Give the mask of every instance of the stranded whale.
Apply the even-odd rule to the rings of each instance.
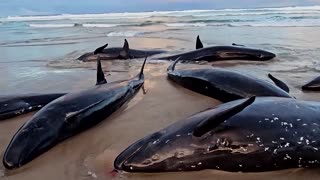
[[[131,172],[144,172],[148,173],[157,172],[184,171],[195,171],[207,169],[212,169],[236,172],[258,172],[278,170],[290,168],[309,167],[320,167],[320,102],[300,101],[290,98],[268,97],[251,97],[253,98],[234,101],[220,105],[216,108],[204,111],[187,118],[179,121],[168,127],[160,131],[154,133],[138,141],[122,152],[115,160],[114,165],[116,169]]]
[[[98,48],[93,52],[86,53],[78,58],[78,60],[83,61],[93,61],[97,60],[98,56],[102,60],[110,60],[123,59],[127,59],[142,58],[146,56],[150,56],[162,53],[166,52],[165,51],[155,50],[141,50],[131,49],[130,50],[128,41],[125,39],[124,45],[122,48],[118,47],[110,48],[105,48],[109,45],[105,43],[105,45]]]
[[[199,93],[219,100],[223,102],[226,102],[238,99],[254,96],[269,96],[284,97],[293,98],[288,93],[290,88],[282,82],[269,74],[269,77],[274,81],[276,85],[264,80],[242,73],[235,71],[219,68],[195,69],[175,70],[175,65],[179,60],[178,59],[168,67],[168,78],[178,84],[186,88]]]
[[[237,46],[214,46],[203,48],[203,45],[199,37],[197,37],[197,41],[196,48],[197,50],[192,51],[175,55],[171,56],[163,57],[158,58],[158,59],[167,60],[177,60],[175,59],[179,58],[182,60],[199,61],[203,60],[208,61],[212,61],[233,60],[243,60],[260,61],[264,61],[272,59],[277,56],[275,54],[262,50],[257,49],[253,49]]]
[[[67,93],[57,93],[55,94],[27,94],[23,95],[7,96],[0,96],[0,120],[3,120],[15,117],[20,115],[23,114],[41,109],[44,106],[54,100],[66,94]]]
[[[101,122],[127,102],[137,93],[144,83],[144,77],[143,70],[147,58],[146,57],[139,74],[131,79],[117,82],[107,83],[106,82],[101,66],[100,60],[98,60],[97,67],[97,85],[90,89],[74,93],[70,93],[55,100],[45,106],[20,128],[12,139],[5,152],[3,159],[4,166],[8,169],[12,169],[17,168],[27,163],[51,148],[58,143],[87,129]]]

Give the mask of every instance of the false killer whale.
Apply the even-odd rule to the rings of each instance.
[[[114,164],[115,169],[130,172],[142,172],[147,173],[181,171],[197,171],[207,169],[212,169],[235,172],[258,172],[278,170],[290,168],[305,168],[320,167],[320,102],[302,101],[290,98],[272,97],[250,97],[252,98],[238,100],[223,104],[215,108],[198,113],[177,122],[134,143],[125,150],[115,159]]]
[[[128,80],[107,83],[102,69],[100,60],[97,61],[97,85],[87,90],[67,94],[51,102],[45,106],[39,111],[18,130],[12,139],[5,152],[3,158],[3,164],[8,169],[12,169],[17,168],[27,163],[48,150],[60,142],[85,130],[99,123],[105,119],[127,102],[137,93],[144,83],[144,76],[143,71],[147,58],[146,58],[138,75]]]
[[[67,93],[54,93],[52,94],[32,94],[16,95],[4,96],[0,96],[0,120],[3,120],[15,117],[20,115],[23,114],[41,109],[44,106],[54,100],[66,94]]]
[[[260,61],[264,61],[272,59],[276,57],[276,55],[270,52],[262,50],[256,49],[252,49],[239,46],[213,46],[204,48],[199,36],[197,36],[196,50],[171,56],[161,57],[157,59],[166,60],[175,60],[178,58],[182,59],[180,60],[199,61],[203,60],[208,61],[213,61],[234,60],[241,60]]]
[[[110,60],[123,59],[127,59],[142,58],[146,56],[150,56],[162,53],[166,52],[165,51],[155,50],[141,50],[131,49],[130,50],[128,40],[127,42],[126,38],[124,44],[122,48],[118,47],[110,48],[105,48],[109,45],[107,44],[106,44],[98,48],[93,52],[86,53],[78,58],[78,60],[83,61],[93,61],[97,60],[98,55],[101,61],[102,60]]]
[[[176,61],[169,66],[167,70],[168,78],[178,84],[186,88],[199,93],[219,100],[223,102],[226,102],[253,96],[271,96],[292,98],[292,96],[288,94],[289,90],[288,86],[286,84],[269,74],[269,78],[277,85],[275,85],[269,82],[237,71],[220,68],[193,69],[175,70],[175,67],[179,60],[178,58]]]

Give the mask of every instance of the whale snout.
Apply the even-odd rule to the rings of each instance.
[[[157,133],[150,135],[136,142],[130,146],[119,155],[118,156],[115,160],[114,163],[114,168],[118,170],[121,170],[129,172],[133,170],[133,165],[137,158],[138,159],[143,159],[143,151],[148,145],[148,144],[153,142],[157,140],[161,135],[161,133]]]
[[[32,141],[32,134],[33,129],[25,128],[21,128],[15,135],[8,146],[4,155],[3,160],[3,165],[8,169],[13,169],[18,168],[23,165],[26,158],[26,154],[28,154],[28,150]]]
[[[265,51],[260,54],[260,59],[265,60],[269,60],[274,58],[277,56],[275,54],[270,52]]]
[[[46,128],[34,125],[30,125],[32,126],[27,126],[20,129],[15,135],[8,146],[4,154],[3,159],[3,164],[6,169],[15,169],[20,167],[29,162],[44,152],[50,145],[52,141],[52,133]]]
[[[302,86],[302,90],[318,91],[320,90],[320,77],[319,77],[315,79]]]

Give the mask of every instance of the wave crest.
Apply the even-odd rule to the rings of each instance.
[[[110,32],[106,35],[109,37],[135,37],[141,35],[146,34],[146,32],[138,31],[113,31],[115,32]]]
[[[166,23],[165,25],[169,27],[204,27],[208,25],[205,23],[200,22],[198,23]]]
[[[271,8],[244,9],[232,9],[210,10],[196,10],[174,11],[161,11],[147,12],[127,13],[129,12],[123,13],[114,13],[92,14],[69,14],[38,16],[10,16],[1,20],[8,21],[39,21],[62,20],[97,20],[120,19],[136,19],[158,17],[183,17],[192,16],[196,17],[219,16],[239,16],[256,15],[285,14],[320,14],[320,6],[305,6],[303,7],[293,7]]]
[[[75,24],[29,24],[30,27],[37,28],[55,28],[70,27],[75,27]]]

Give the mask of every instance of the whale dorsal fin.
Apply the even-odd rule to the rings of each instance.
[[[290,92],[289,87],[282,81],[276,78],[270,74],[268,74],[268,77],[280,88],[288,93]]]
[[[104,45],[98,48],[94,51],[94,55],[104,52],[102,51],[109,45],[107,44]]]
[[[124,44],[122,51],[121,49],[119,56],[120,56],[120,58],[124,59],[128,59],[129,55],[129,44],[126,38]]]
[[[103,72],[101,64],[100,57],[98,57],[97,62],[97,80],[96,85],[104,84],[108,82],[106,80],[105,77],[104,72]]]
[[[220,124],[224,122],[226,120],[237,114],[253,103],[255,100],[255,96],[254,96],[235,106],[218,113],[207,119],[203,121],[194,129],[193,134],[194,136],[199,137],[200,137],[209,132]]]
[[[204,47],[200,39],[199,35],[197,36],[196,45],[196,49],[200,49]]]

